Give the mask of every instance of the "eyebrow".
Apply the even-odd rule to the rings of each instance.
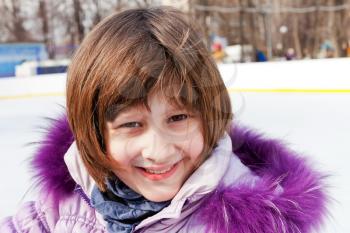
[[[127,118],[132,116],[136,114],[139,115],[142,110],[143,112],[144,108],[145,107],[139,106],[129,106],[124,108],[123,108],[118,111],[116,111],[112,120],[113,121],[114,121],[118,118]]]
[[[147,110],[148,112],[148,108],[144,105],[140,103],[136,103],[138,104],[134,104],[125,106],[119,104],[113,105],[109,108],[107,116],[109,122],[113,122],[118,118],[122,118],[122,119],[130,117],[134,115],[135,114],[139,115],[141,111]],[[163,115],[165,115],[169,113],[173,113],[179,111],[192,112],[183,106],[179,106],[170,104],[169,103],[165,111],[166,114]]]
[[[128,109],[132,107],[133,106],[124,105],[124,106],[121,104],[113,104],[107,108],[105,116],[106,120],[106,121],[113,122],[117,117]]]
[[[139,115],[139,111],[143,111],[141,110],[131,109],[133,110],[126,110],[121,112],[116,115],[115,119],[118,118],[126,118],[136,114]]]

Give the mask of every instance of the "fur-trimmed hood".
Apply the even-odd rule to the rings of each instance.
[[[285,147],[280,141],[267,139],[262,135],[243,127],[233,126],[230,133],[234,154],[261,179],[253,187],[242,185],[231,187],[220,186],[204,199],[199,210],[195,214],[198,218],[198,224],[205,225],[207,232],[264,233],[306,233],[320,226],[326,214],[327,197],[325,192],[324,175],[312,169],[308,161]],[[35,180],[43,193],[50,193],[56,203],[57,202],[70,196],[77,185],[70,175],[63,158],[66,152],[74,140],[65,115],[56,120],[53,120],[45,138],[34,156],[31,164],[35,174]],[[276,192],[277,186],[281,186],[281,192]]]

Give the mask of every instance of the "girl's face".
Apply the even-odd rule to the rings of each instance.
[[[130,107],[120,112],[112,122],[107,122],[107,154],[112,158],[113,164],[112,163],[113,171],[117,177],[132,189],[142,195],[147,199],[152,201],[159,202],[169,200],[173,198],[186,180],[193,172],[196,166],[200,161],[204,145],[202,129],[202,123],[199,115],[188,111],[183,108],[178,108],[171,105],[161,96],[156,94],[148,96],[148,101],[149,109],[141,105]]]

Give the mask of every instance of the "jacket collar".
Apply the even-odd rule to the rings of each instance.
[[[64,156],[64,160],[69,172],[75,183],[79,185],[87,196],[88,196],[89,200],[90,198],[95,182],[90,175],[89,175],[76,146],[76,142],[74,141]]]

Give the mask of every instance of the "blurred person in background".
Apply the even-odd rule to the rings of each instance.
[[[222,63],[224,60],[226,56],[226,54],[221,44],[217,42],[212,45],[212,54],[214,58],[217,63]]]
[[[285,54],[285,57],[287,61],[293,60],[297,57],[296,56],[294,48],[288,48]]]

